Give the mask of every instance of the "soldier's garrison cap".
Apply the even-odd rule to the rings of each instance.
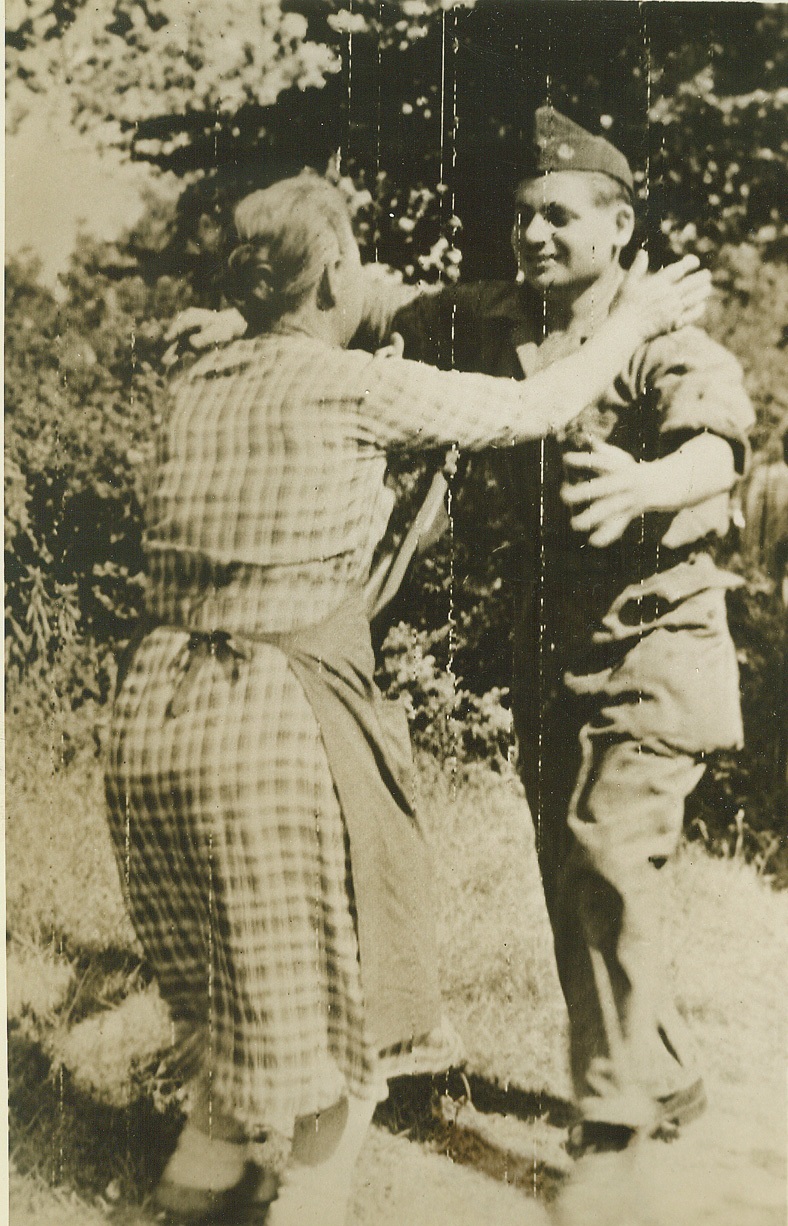
[[[578,171],[602,173],[622,183],[630,192],[634,191],[633,175],[626,157],[604,137],[594,135],[550,106],[538,108],[535,115],[533,148],[526,169],[527,177],[535,177],[558,171]]]

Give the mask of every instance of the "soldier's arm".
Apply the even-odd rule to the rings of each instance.
[[[728,513],[728,495],[745,466],[749,452],[748,433],[755,418],[743,383],[742,370],[733,356],[698,329],[688,328],[652,340],[635,358],[619,383],[629,413],[657,412],[662,455],[650,461],[637,461],[628,453],[608,444],[595,444],[589,453],[570,453],[564,457],[567,470],[586,479],[563,486],[562,498],[573,511],[573,528],[590,533],[591,544],[601,548],[619,538],[632,520],[651,512],[678,512],[662,542],[669,548],[688,543],[711,531],[725,531]]]
[[[369,265],[364,268],[365,294],[363,325],[354,339],[353,346],[373,351],[388,343],[394,332],[403,337],[405,357],[447,370],[480,371],[486,369],[481,340],[488,318],[501,310],[501,302],[512,298],[513,288],[509,283],[481,282],[457,286],[404,286],[381,266]]]
[[[749,458],[749,433],[755,421],[752,405],[744,385],[743,373],[740,365],[733,355],[698,328],[686,328],[657,338],[646,346],[640,372],[640,393],[648,398],[657,415],[662,453],[666,455],[690,438],[706,433],[718,436],[728,442],[733,452],[737,473],[745,471]]]
[[[575,530],[589,534],[589,544],[602,549],[619,538],[633,520],[651,512],[674,512],[703,503],[728,493],[734,487],[737,477],[733,448],[724,437],[706,432],[690,438],[669,455],[653,461],[637,461],[627,451],[594,440],[588,453],[566,453],[563,460],[569,472],[584,473],[587,478],[577,483],[566,483],[562,489],[562,500],[573,510],[572,525]]]

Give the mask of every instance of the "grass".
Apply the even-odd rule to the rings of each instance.
[[[465,1039],[469,1068],[490,1080],[559,1096],[570,1094],[564,1058],[566,1019],[552,953],[551,939],[535,859],[533,828],[517,783],[480,767],[470,768],[457,780],[428,759],[422,760],[423,817],[434,841],[444,993],[452,1019]]]
[[[108,832],[105,821],[102,776],[91,731],[91,710],[72,716],[54,703],[46,713],[35,707],[32,698],[24,695],[7,716],[6,775],[6,824],[7,924],[16,938],[61,949],[86,950],[133,949],[134,936],[123,906]]]
[[[169,1097],[151,1059],[167,1033],[155,992],[141,968],[122,902],[104,817],[99,764],[86,737],[66,764],[56,717],[34,735],[24,721],[9,721],[7,757],[10,1074],[13,1226],[94,1226],[114,1200],[139,1202],[155,1179],[179,1127],[176,1107],[156,1111]],[[463,1101],[465,1086],[455,1074],[438,1104],[431,1082],[403,1082],[380,1111],[360,1163],[355,1210],[356,1226],[424,1226],[539,1225],[568,1164],[562,1143],[570,1114],[565,1059],[565,1015],[553,964],[527,809],[516,781],[478,766],[454,775],[426,759],[420,763],[423,815],[434,842],[445,1004],[466,1045],[471,1104]],[[671,1226],[782,1226],[785,1189],[785,981],[788,964],[788,894],[774,891],[740,860],[714,860],[692,844],[670,871],[672,909],[667,933],[682,1007],[697,1035],[713,1101],[706,1148],[687,1150],[685,1173],[693,1189],[708,1187],[713,1216],[682,1192],[692,1218],[674,1206]],[[669,1186],[681,1189],[679,1147],[665,1147]]]
[[[12,1168],[9,1180],[9,1198],[10,1220],[14,1226],[100,1226],[106,1223],[106,1213],[100,1204],[89,1205],[74,1191],[54,1186],[38,1174],[23,1174]]]

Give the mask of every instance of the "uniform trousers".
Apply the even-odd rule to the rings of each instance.
[[[584,670],[571,671],[544,624],[541,638],[521,637],[516,659],[513,709],[521,774],[535,824],[537,849],[559,973],[569,1015],[571,1068],[576,1096],[585,1119],[636,1128],[658,1123],[659,1099],[687,1090],[699,1078],[692,1041],[675,1005],[663,947],[663,926],[668,895],[665,868],[681,837],[685,800],[703,775],[707,750],[737,743],[741,737],[736,660],[725,617],[724,590],[711,589],[680,598],[675,577],[662,588],[678,598],[664,603],[644,602],[642,586],[625,593],[593,636],[589,631]],[[637,623],[628,605],[634,597],[655,616]],[[584,617],[580,601],[562,624]],[[527,609],[521,625],[539,625]]]

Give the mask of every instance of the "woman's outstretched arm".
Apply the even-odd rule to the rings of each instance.
[[[698,261],[692,256],[654,274],[647,274],[645,255],[639,257],[626,277],[611,315],[579,350],[523,381],[452,371],[439,371],[415,362],[347,354],[358,361],[358,372],[348,370],[352,378],[363,377],[364,393],[358,404],[361,432],[367,427],[384,444],[424,448],[454,442],[466,449],[511,445],[540,438],[563,427],[589,403],[600,397],[641,345],[658,334],[693,322],[702,314],[710,289],[710,275],[697,271]]]

